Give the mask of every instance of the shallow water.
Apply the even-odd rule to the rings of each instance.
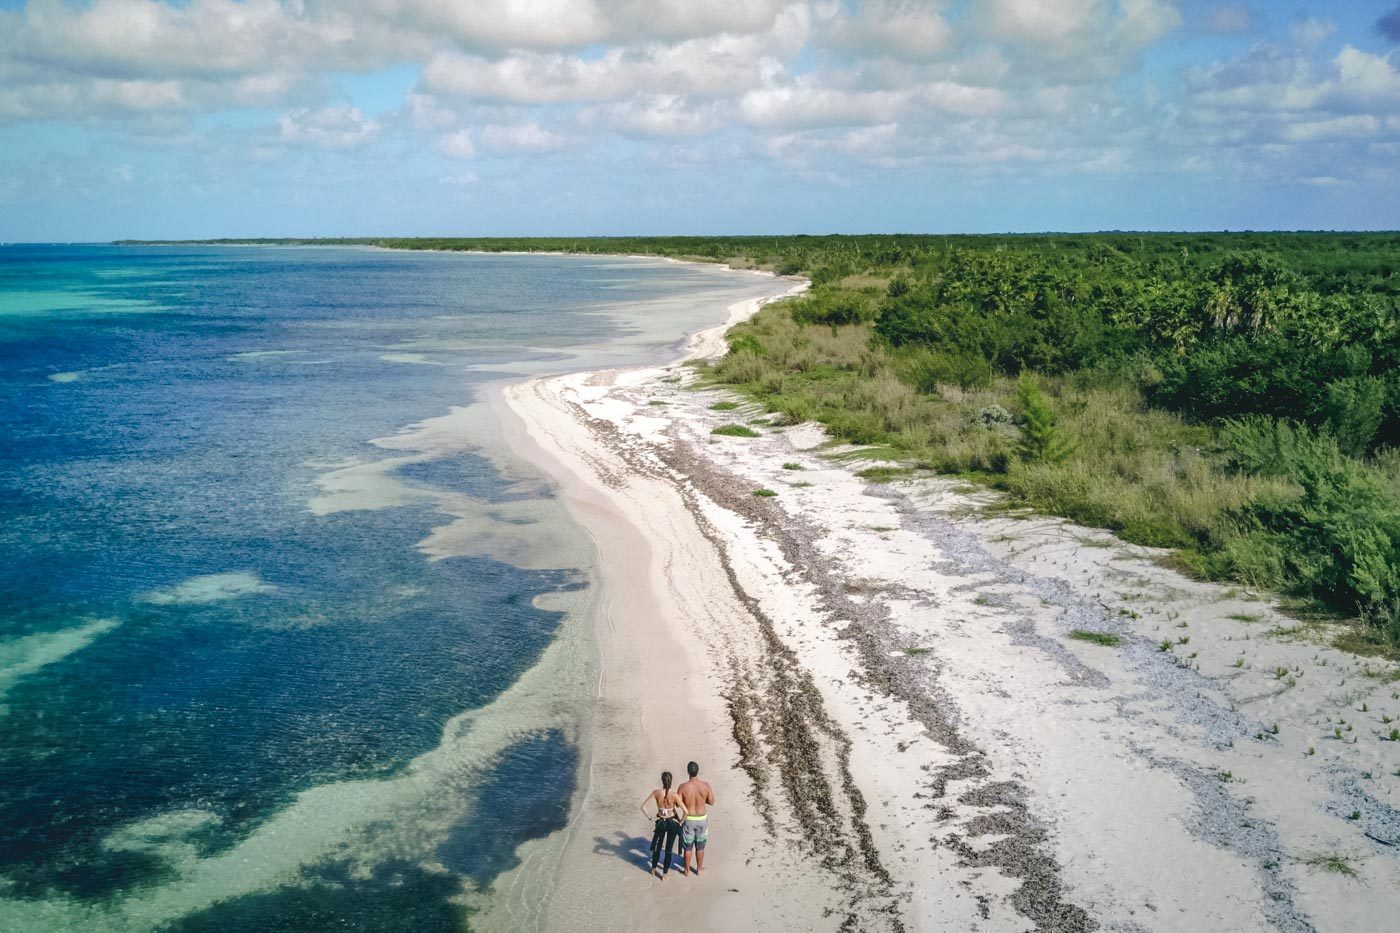
[[[516,860],[516,846],[560,828],[575,787],[590,678],[586,630],[593,556],[538,474],[510,456],[479,392],[505,376],[652,361],[672,355],[679,335],[718,322],[726,304],[775,291],[771,279],[647,260],[400,253],[362,249],[31,246],[0,249],[0,929],[452,929]]]

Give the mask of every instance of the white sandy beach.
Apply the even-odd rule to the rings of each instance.
[[[761,418],[759,410],[711,411],[721,392],[692,390],[693,370],[677,365],[539,379],[507,388],[498,400],[517,449],[547,471],[601,555],[597,704],[582,792],[544,914],[550,929],[1167,930],[1385,930],[1400,916],[1400,741],[1388,740],[1400,707],[1395,667],[1323,647],[1253,594],[1187,580],[1161,566],[1152,552],[1052,519],[986,515],[988,496],[936,476],[881,486],[857,478],[858,452],[829,448],[819,426],[762,427],[758,438],[712,436],[713,426]],[[644,870],[651,826],[636,809],[663,767],[679,774],[693,757],[717,791],[706,876],[657,881]],[[723,326],[697,336],[691,355],[713,357],[724,350]],[[1069,638],[1073,630],[1118,635],[1116,647]],[[729,324],[758,309],[756,300],[731,307]]]

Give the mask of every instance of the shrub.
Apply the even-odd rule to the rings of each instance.
[[[1293,476],[1305,469],[1313,470],[1338,466],[1340,451],[1334,438],[1316,433],[1283,420],[1262,416],[1251,416],[1224,422],[1220,434],[1220,442],[1230,464],[1244,473],[1268,476]]]
[[[1372,603],[1363,609],[1361,616],[1362,620],[1375,629],[1390,646],[1400,649],[1400,596],[1390,599]]]
[[[1322,407],[1323,421],[1343,452],[1356,458],[1367,452],[1381,425],[1386,397],[1386,385],[1380,378],[1366,376],[1337,380],[1326,386]]]
[[[793,320],[801,324],[815,324],[835,326],[844,326],[866,322],[873,316],[870,304],[863,295],[847,290],[823,289],[812,291],[792,303],[791,312]]]
[[[759,433],[744,425],[732,424],[727,424],[713,429],[711,433],[715,435],[749,438],[760,437]]]
[[[1059,463],[1067,459],[1071,451],[1070,445],[1056,426],[1056,420],[1052,407],[1037,384],[1030,377],[1023,377],[1019,383],[1018,395],[1022,410],[1022,440],[1019,450],[1024,459],[1035,462]]]
[[[993,404],[979,410],[973,419],[974,423],[987,427],[1012,423],[1013,417],[1005,408],[997,404]]]
[[[949,352],[922,347],[906,349],[896,357],[896,370],[902,380],[924,393],[934,393],[943,385],[956,385],[966,389],[984,387],[990,383],[993,376],[993,368],[990,362],[982,356],[967,353]]]
[[[755,335],[747,332],[736,332],[727,336],[731,354],[736,354],[746,352],[758,355],[763,354],[763,347]]]
[[[1400,595],[1400,497],[1377,469],[1342,455],[1334,437],[1259,418],[1231,423],[1223,437],[1234,444],[1233,463],[1249,472],[1282,474],[1298,484],[1298,494],[1265,496],[1241,511],[1247,544],[1236,545],[1231,557],[1237,569],[1289,581],[1292,590],[1353,613],[1383,603]]]

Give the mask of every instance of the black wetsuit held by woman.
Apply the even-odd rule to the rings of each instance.
[[[669,806],[665,805],[670,795],[672,776],[670,772],[663,772],[662,777],[662,790],[657,806],[654,832],[651,845],[651,871],[655,874],[663,849],[665,854],[663,871],[668,874],[673,860],[674,849],[682,828],[678,816],[677,808],[673,805]]]

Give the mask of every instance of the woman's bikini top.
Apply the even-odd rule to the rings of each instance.
[[[674,819],[676,815],[675,807],[663,806],[659,800],[657,812],[657,819]],[[661,800],[664,801],[668,795],[664,791]]]

